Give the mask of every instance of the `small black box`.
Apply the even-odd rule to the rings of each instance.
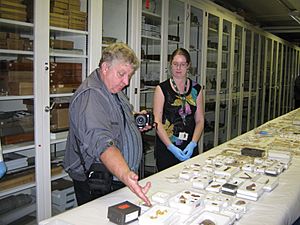
[[[264,157],[265,155],[265,150],[253,148],[246,148],[248,147],[241,149],[241,154],[246,156],[257,157]]]
[[[224,195],[225,194],[234,196],[236,194],[238,187],[238,186],[233,184],[227,183],[226,183],[222,185],[221,191]]]
[[[122,225],[126,224],[135,220],[138,219],[139,215],[140,215],[141,209],[140,207],[128,201],[125,201],[112,206],[111,205],[108,209],[108,214],[107,216],[110,221],[117,224]]]

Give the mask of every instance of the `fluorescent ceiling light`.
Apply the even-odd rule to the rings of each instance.
[[[300,12],[296,10],[291,12],[290,11],[289,16],[295,20],[296,22],[300,24]]]

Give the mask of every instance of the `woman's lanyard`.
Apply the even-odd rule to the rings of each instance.
[[[182,94],[180,94],[180,92],[172,76],[170,79],[176,92],[178,93],[180,97],[182,102],[181,109],[179,113],[183,121],[183,122],[185,126],[186,118],[186,114],[187,116],[186,109],[186,97],[187,89],[188,79],[186,79],[184,89],[184,93]]]

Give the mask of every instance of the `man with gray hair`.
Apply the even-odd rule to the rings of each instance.
[[[70,102],[69,113],[69,120],[70,128],[65,151],[64,164],[65,169],[73,180],[78,206],[103,195],[90,189],[87,179],[86,170],[93,164],[98,162],[106,167],[113,176],[109,192],[119,189],[125,185],[149,206],[150,202],[146,195],[151,185],[148,181],[144,187],[139,185],[137,173],[142,156],[142,143],[141,132],[152,128],[150,126],[140,129],[136,126],[132,108],[126,95],[121,91],[129,85],[131,77],[139,66],[139,61],[133,50],[123,43],[115,43],[104,49],[98,68],[92,72],[88,78],[82,83],[73,96]]]

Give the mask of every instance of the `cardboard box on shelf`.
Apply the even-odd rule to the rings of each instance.
[[[15,33],[10,32],[6,33],[6,35],[7,33],[6,38],[16,39],[20,39],[21,37],[19,33]]]
[[[85,18],[86,20],[87,16],[87,13],[82,11],[69,9],[70,10],[65,11],[65,14],[71,16],[71,15],[73,16],[77,16],[81,18]]]
[[[74,47],[74,43],[73,41],[63,40],[54,39],[50,39],[50,46],[51,48],[60,49],[73,49]]]
[[[7,36],[7,32],[1,32],[0,30],[0,40],[6,40]]]
[[[33,95],[33,83],[31,82],[8,82],[8,94],[11,95]]]
[[[58,27],[67,28],[69,27],[68,22],[60,19],[59,20],[55,19],[50,19],[50,26]]]
[[[59,2],[67,4],[69,4],[69,0],[50,0],[54,2]]]
[[[68,20],[68,15],[65,15],[57,13],[50,13],[50,20],[53,19],[64,20],[62,21]]]
[[[0,184],[0,189],[1,191],[13,188],[15,188],[18,186],[24,185],[26,184],[35,182],[35,173],[34,169],[27,169],[27,170],[16,173],[10,174],[7,175],[2,178]],[[53,176],[62,173],[63,169],[63,167],[59,165],[52,165],[51,168],[51,175]]]
[[[69,84],[67,85],[60,84],[56,85],[52,85],[50,88],[50,92],[51,94],[68,93],[74,93],[78,87],[80,85],[78,84]]]
[[[68,9],[69,4],[62,1],[60,1],[54,0],[50,2],[50,8],[54,7],[64,9]]]
[[[53,90],[53,92],[55,88],[76,88],[80,85],[81,81],[81,76],[63,76],[60,78],[61,77],[56,77],[52,79],[53,74],[52,76],[51,74],[50,79],[50,86]],[[71,91],[70,93],[72,93]]]
[[[16,71],[12,70],[14,71],[5,71],[1,72],[0,78],[7,80],[9,82],[13,81],[18,82],[18,81],[29,82],[33,82],[33,71]]]
[[[33,40],[25,39],[24,39],[24,50],[27,51],[33,51]]]
[[[1,60],[0,63],[0,71],[33,71],[33,61],[30,59],[20,59],[16,60],[10,60],[12,61],[5,60]]]
[[[73,184],[73,182],[69,180],[64,179],[61,179],[51,182],[52,198],[53,207],[59,211],[61,212],[74,207],[77,205],[75,195]]]
[[[80,6],[80,0],[68,0],[68,3],[71,5],[75,5]]]
[[[51,132],[53,132],[61,130],[65,130],[69,128],[69,119],[68,115],[69,111],[68,106],[69,108],[69,103],[58,103],[56,104],[55,104],[53,109],[51,110],[50,121],[50,128]]]
[[[0,0],[0,7],[4,7],[18,10],[25,11],[26,11],[27,6],[26,5],[21,3],[21,1],[17,2],[18,1],[4,0]]]
[[[34,133],[32,132],[26,132],[28,133],[23,133],[1,137],[1,144],[6,145],[19,143],[24,142],[33,141],[34,139]]]
[[[55,88],[56,89],[67,89],[74,88],[76,89],[80,84],[82,80],[82,64],[80,63],[65,63],[61,62],[63,63],[51,63],[50,85],[52,92],[56,92]],[[73,90],[69,91],[66,91],[71,93],[72,91]]]
[[[23,39],[19,39],[7,38],[7,47],[8,49],[17,50],[24,50],[24,41]]]
[[[27,14],[26,9],[22,9],[12,8],[9,6],[2,4],[0,4],[0,17],[5,19],[9,19],[21,21],[25,22],[27,18]]]
[[[81,11],[80,10],[80,5],[76,5],[70,4],[69,5],[68,9],[73,10]]]
[[[2,91],[9,92],[10,88],[9,87],[9,82],[33,82],[33,71],[2,71],[0,75],[0,90]]]
[[[68,10],[64,9],[63,9],[55,7],[51,7],[50,10],[51,13],[64,14],[62,15],[66,14],[66,11]]]

